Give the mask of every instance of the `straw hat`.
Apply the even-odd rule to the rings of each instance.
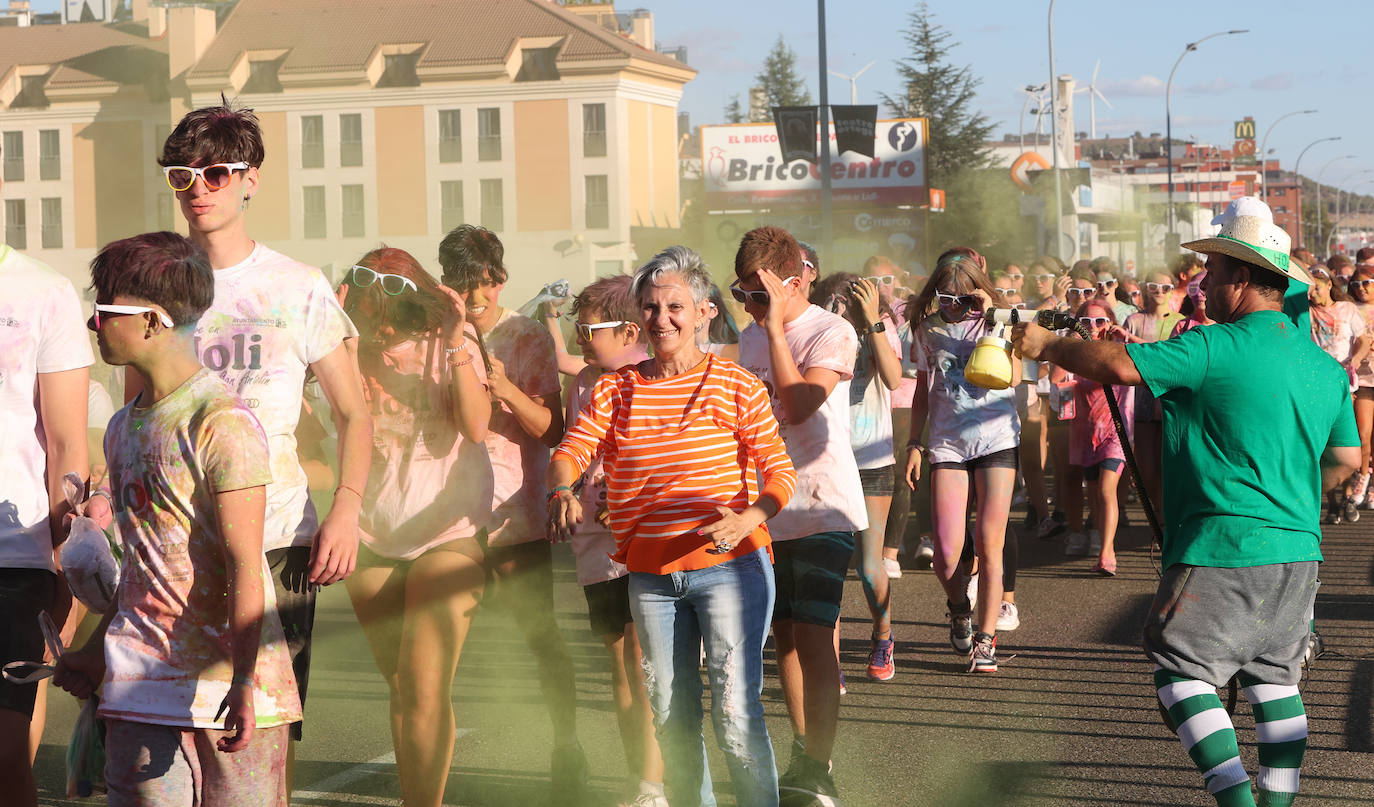
[[[1223,213],[1220,232],[1215,236],[1186,243],[1182,247],[1201,253],[1226,255],[1255,266],[1265,268],[1307,285],[1312,285],[1312,277],[1289,256],[1291,239],[1287,232],[1262,215],[1244,215],[1254,209],[1247,209],[1229,217]]]

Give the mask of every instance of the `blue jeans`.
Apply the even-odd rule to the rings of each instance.
[[[645,682],[664,761],[667,796],[674,807],[714,807],[715,801],[701,726],[703,715],[699,649],[704,641],[712,700],[712,718],[718,745],[726,755],[739,807],[776,807],[778,803],[778,778],[761,700],[763,669],[762,649],[769,629],[775,594],[773,570],[764,548],[752,553],[706,569],[658,575],[632,572],[630,583],[631,606],[641,641]]]

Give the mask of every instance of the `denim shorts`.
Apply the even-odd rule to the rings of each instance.
[[[1120,474],[1125,467],[1125,463],[1124,459],[1116,458],[1107,458],[1091,466],[1083,468],[1083,479],[1088,482],[1093,482],[1098,481],[1103,470],[1114,472]]]
[[[777,591],[773,614],[773,621],[792,621],[834,628],[838,621],[844,583],[855,545],[853,532],[826,532],[787,541],[774,541],[773,546],[775,575]]]
[[[961,462],[940,462],[932,464],[931,468],[963,470],[970,472],[985,468],[1005,468],[1016,469],[1018,466],[1019,448],[1013,447]]]

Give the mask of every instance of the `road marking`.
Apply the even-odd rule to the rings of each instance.
[[[345,788],[364,778],[376,774],[393,773],[396,760],[394,750],[368,761],[356,764],[310,785],[309,790],[293,790],[291,798],[309,801],[342,801],[361,804],[394,805],[398,803],[396,799],[352,794],[344,792]],[[455,740],[473,733],[475,729],[459,728],[455,730]]]

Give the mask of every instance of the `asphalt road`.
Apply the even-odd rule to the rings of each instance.
[[[1123,530],[1118,578],[1094,577],[1089,559],[1065,559],[1060,545],[1023,536],[1017,596],[1023,626],[999,637],[1000,672],[975,678],[948,645],[943,601],[930,571],[909,571],[892,585],[897,677],[886,683],[865,679],[869,626],[862,591],[851,574],[842,621],[842,660],[850,692],[843,698],[834,772],[844,804],[961,807],[965,805],[1213,805],[1187,755],[1158,719],[1148,666],[1139,649],[1139,630],[1156,584],[1144,526]],[[1315,805],[1374,805],[1374,524],[1372,512],[1360,524],[1326,528],[1317,618],[1328,652],[1312,668],[1302,687],[1310,719],[1310,741],[1299,803]],[[531,657],[511,617],[486,606],[478,614],[456,677],[454,703],[459,728],[447,804],[522,807],[564,804],[547,789],[551,737]],[[387,722],[387,696],[342,588],[333,586],[320,599],[305,740],[298,747],[294,802],[304,805],[399,804],[399,794]],[[592,767],[597,807],[613,805],[625,794],[628,777],[608,695],[608,661],[599,641],[588,631],[584,601],[572,575],[570,554],[561,546],[555,554],[557,615],[573,656],[579,702],[579,734]],[[64,797],[64,754],[76,708],[71,698],[57,692],[36,767],[42,805],[90,804]],[[774,742],[784,758],[790,734],[770,658],[764,698]],[[1254,774],[1253,723],[1243,699],[1235,712],[1245,763]],[[734,804],[725,767],[706,726],[720,804]]]

